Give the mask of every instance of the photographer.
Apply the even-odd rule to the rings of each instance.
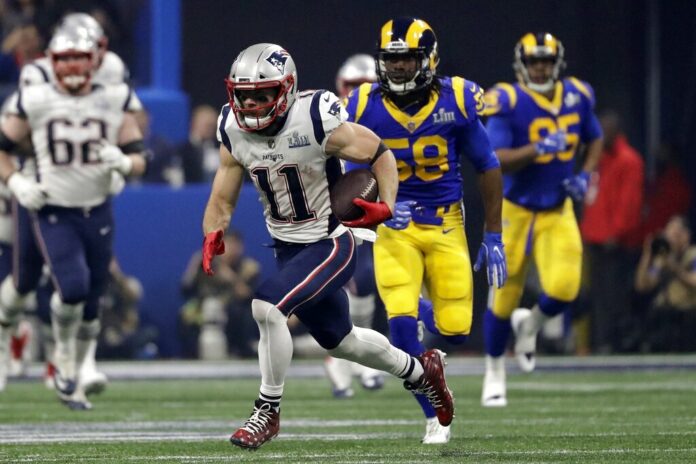
[[[681,216],[673,216],[667,224],[662,234],[655,237],[649,236],[645,241],[635,280],[635,289],[639,294],[650,295],[645,327],[649,329],[646,338],[649,348],[664,351],[683,351],[696,349],[696,342],[691,334],[696,326],[696,246],[691,246],[691,232],[687,219]]]

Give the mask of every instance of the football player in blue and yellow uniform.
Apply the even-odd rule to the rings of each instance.
[[[486,264],[490,285],[503,285],[506,275],[501,229],[502,173],[479,116],[484,107],[483,92],[477,84],[459,77],[435,76],[438,59],[436,35],[424,20],[408,17],[388,21],[381,29],[376,59],[379,81],[374,84],[363,84],[349,95],[347,105],[350,120],[372,129],[394,153],[399,171],[399,187],[394,218],[378,228],[374,252],[377,286],[387,311],[392,342],[410,354],[421,354],[425,349],[417,337],[419,296],[424,283],[433,305],[433,327],[450,342],[461,344],[469,334],[472,322],[472,276],[464,225],[460,155],[465,155],[478,171],[486,215],[484,240],[475,266],[476,271]],[[446,443],[449,439],[449,429],[438,424],[433,410],[422,397],[417,397],[428,419],[423,443]]]
[[[482,395],[482,406],[503,406],[507,405],[503,356],[511,326],[516,335],[515,352],[521,369],[528,372],[534,369],[535,361],[534,355],[537,332],[547,319],[564,311],[576,299],[580,286],[582,246],[572,200],[581,201],[586,191],[590,172],[594,170],[601,154],[602,133],[594,111],[595,95],[590,85],[573,77],[559,79],[565,65],[563,44],[550,33],[528,34],[522,37],[515,47],[514,67],[518,80],[516,84],[500,83],[485,95],[488,134],[504,170],[503,241],[507,252],[509,279],[504,288],[491,290],[490,305],[484,317],[484,336],[486,348],[486,371]],[[533,310],[516,308],[522,295],[528,266],[533,257],[538,271],[543,292]],[[580,174],[574,174],[575,158],[581,145],[585,146],[587,152]]]

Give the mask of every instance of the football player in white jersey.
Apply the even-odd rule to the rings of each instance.
[[[16,269],[14,270],[15,280],[7,277],[3,283],[5,286],[14,285],[16,292],[10,292],[0,293],[0,305],[14,307],[27,306],[27,301],[33,301],[33,293],[39,283],[43,266],[43,261],[33,237],[28,212],[20,206],[15,217],[17,234],[14,250]],[[104,33],[103,29],[95,19],[86,13],[71,13],[62,18],[56,29],[56,34],[63,32],[74,34],[84,34],[97,43],[98,47],[97,67],[91,82],[104,85],[121,84],[128,80],[128,71],[121,59],[114,53],[108,50],[108,39]],[[96,369],[97,334],[81,331],[79,339],[80,348],[87,351],[79,378],[87,394],[100,392],[105,388],[108,381],[106,375]],[[19,82],[20,88],[56,81],[50,57],[44,57],[22,67]],[[47,357],[47,387],[52,388],[53,384],[51,355],[54,349],[51,334],[50,311],[40,305],[38,309],[38,314],[44,325],[43,334],[44,350]],[[111,193],[115,195],[120,192],[124,184],[123,178],[118,172],[113,171]],[[142,111],[142,104],[134,92],[128,102],[128,111],[135,112]],[[3,357],[6,353],[3,349],[2,337],[0,333],[0,383],[2,378]],[[30,176],[34,175],[33,162],[25,163],[24,172]],[[15,321],[15,326],[9,330],[16,334],[19,321]],[[13,343],[20,341],[19,337],[13,334]]]
[[[366,241],[360,247],[357,253],[356,270],[346,289],[349,301],[350,315],[354,324],[360,327],[371,327],[378,298],[374,275],[372,243]],[[378,371],[343,359],[327,356],[325,360],[325,369],[332,386],[332,393],[335,398],[349,398],[353,396],[352,382],[353,376],[359,377],[361,385],[368,390],[380,389],[384,382],[382,374]],[[377,81],[376,63],[372,56],[365,54],[357,54],[349,57],[340,67],[336,77],[336,89],[340,98],[344,99],[355,88],[364,83]],[[365,167],[356,163],[344,163],[344,170],[357,169]]]
[[[330,207],[329,190],[342,173],[340,158],[370,164],[378,182],[381,202],[354,201],[365,213],[360,219],[346,224],[351,227],[370,227],[392,217],[398,178],[393,154],[371,130],[345,121],[346,113],[339,99],[330,92],[321,90],[298,93],[295,63],[288,52],[278,45],[264,43],[251,46],[241,52],[232,65],[227,83],[230,100],[223,108],[219,119],[220,163],[204,215],[203,269],[210,275],[213,256],[224,252],[223,235],[230,222],[246,170],[251,175],[263,204],[267,228],[273,238],[279,271],[259,286],[252,302],[252,313],[261,331],[258,351],[262,380],[259,395],[249,420],[229,438],[233,445],[254,449],[276,436],[279,430],[280,404],[286,372],[292,357],[293,345],[286,319],[294,313],[321,346],[333,356],[348,359],[403,378],[407,388],[428,394],[443,424],[450,424],[454,413],[453,401],[446,384],[441,353],[432,349],[416,359],[392,346],[384,336],[372,330],[353,326],[350,320],[347,298],[343,289],[355,267],[355,240],[352,232],[337,220]]]
[[[72,13],[63,17],[56,27],[56,32],[65,31],[77,31],[81,30],[97,43],[99,48],[97,63],[97,68],[93,77],[93,82],[104,84],[120,84],[128,81],[129,73],[121,58],[113,52],[108,50],[108,39],[99,23],[91,16],[85,13]],[[32,85],[40,83],[53,82],[55,78],[50,60],[47,56],[36,60],[23,67],[20,74],[20,86]]]
[[[48,48],[56,83],[24,87],[16,94],[0,127],[0,175],[21,205],[32,211],[32,223],[56,290],[51,297],[52,324],[56,345],[54,354],[56,391],[60,400],[72,409],[91,409],[78,379],[78,373],[86,352],[77,348],[78,331],[92,335],[99,332],[99,323],[96,302],[103,292],[108,278],[108,266],[111,258],[113,221],[110,202],[111,172],[115,170],[124,175],[140,175],[145,171],[142,137],[133,115],[126,111],[133,92],[126,84],[103,86],[91,83],[98,56],[97,44],[88,35],[78,31],[57,31]],[[9,154],[30,133],[37,161],[37,182],[17,172]],[[6,324],[18,316],[13,307],[1,305],[0,320]],[[17,298],[15,287],[2,285],[0,295],[15,292],[10,298]]]

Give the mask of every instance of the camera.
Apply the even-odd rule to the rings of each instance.
[[[653,256],[668,254],[671,249],[669,242],[662,235],[658,235],[652,240],[651,247],[651,252]]]

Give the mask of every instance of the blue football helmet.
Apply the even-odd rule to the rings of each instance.
[[[411,17],[400,17],[386,22],[382,27],[380,37],[378,41],[377,64],[377,71],[381,88],[386,92],[401,95],[427,88],[432,84],[439,60],[437,38],[432,28],[423,20]],[[399,75],[398,79],[387,71],[386,61],[399,56],[416,57],[418,65],[415,75],[404,78]]]
[[[514,57],[513,68],[520,83],[537,92],[546,92],[551,90],[554,84],[559,78],[566,65],[564,58],[564,48],[561,42],[556,37],[549,33],[527,33],[517,43],[514,50]],[[539,84],[531,81],[527,67],[534,60],[550,60],[553,64],[553,71],[550,79],[546,82]]]

